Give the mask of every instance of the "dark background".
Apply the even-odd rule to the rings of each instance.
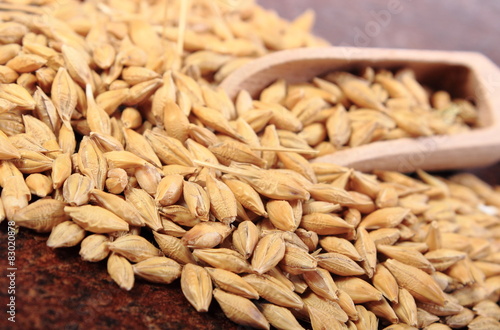
[[[316,11],[316,23],[314,32],[329,41],[334,45],[343,45],[377,47],[478,51],[484,54],[500,65],[500,2],[493,0],[480,1],[460,0],[373,0],[366,1],[358,0],[344,1],[340,0],[264,0],[259,2],[265,7],[275,9],[280,15],[291,20],[310,7]],[[381,11],[390,12],[389,8],[397,8],[398,14],[391,14],[389,20],[380,15]],[[359,38],[360,31],[373,35],[368,35],[368,40]],[[375,26],[374,22],[381,22],[379,31]]]
[[[225,319],[217,304],[213,304],[209,313],[198,314],[182,296],[178,282],[169,286],[151,285],[138,280],[130,293],[120,290],[107,274],[105,262],[94,264],[79,261],[78,248],[61,249],[53,251],[45,245],[46,235],[35,234],[27,230],[21,230],[17,238],[16,264],[18,268],[16,282],[16,328],[31,329],[35,328],[82,329],[86,328],[185,329],[237,329],[236,325]],[[335,45],[480,51],[490,58],[500,66],[500,2],[495,0],[472,1],[462,0],[421,0],[417,1],[403,0],[342,1],[338,0],[273,0],[260,2],[264,7],[273,8],[282,16],[292,19],[308,8],[314,8],[317,13],[315,32]],[[6,320],[5,305],[7,301],[6,260],[6,222],[0,224],[0,265],[1,269],[0,288],[0,328],[14,325]],[[496,165],[491,167],[472,170],[493,185],[498,183],[500,166]],[[400,13],[380,16],[381,11],[388,10],[389,6],[398,6]],[[382,23],[378,23],[373,13],[377,13]],[[368,38],[362,39],[360,31],[364,31]]]

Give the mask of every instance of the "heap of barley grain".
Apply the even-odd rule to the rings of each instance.
[[[289,23],[250,2],[191,0],[189,9],[182,1],[91,1],[83,2],[47,2],[42,7],[0,3],[0,219],[14,220],[19,226],[50,233],[47,243],[51,248],[81,245],[81,259],[93,262],[107,259],[109,274],[122,289],[131,290],[136,276],[155,283],[168,284],[180,277],[183,293],[198,312],[207,311],[214,297],[231,321],[257,328],[301,329],[300,319],[315,328],[375,329],[379,323],[393,329],[440,327],[491,329],[500,327],[500,221],[496,207],[500,207],[500,192],[471,175],[461,174],[445,180],[419,170],[419,180],[394,172],[380,171],[366,174],[336,165],[307,162],[316,155],[383,139],[460,132],[475,124],[477,115],[472,105],[464,100],[452,100],[444,90],[433,93],[419,85],[409,69],[394,73],[368,69],[358,77],[340,72],[292,86],[280,80],[264,90],[257,101],[242,90],[234,104],[217,85],[226,75],[253,58],[276,50],[325,44],[309,34],[313,18],[309,12]],[[140,235],[152,231],[154,243]],[[190,14],[176,19],[180,9]]]

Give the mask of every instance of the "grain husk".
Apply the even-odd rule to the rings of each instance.
[[[135,281],[133,267],[125,258],[118,255],[113,252],[108,259],[107,265],[107,269],[109,274],[114,281],[123,289],[129,291],[131,290],[133,286]]]
[[[243,279],[253,287],[254,287],[259,294],[259,296],[265,299],[270,302],[283,307],[298,308],[302,308],[303,303],[299,296],[285,287],[278,281],[274,279],[268,275],[263,275],[252,274],[243,276]]]
[[[161,251],[154,247],[151,243],[141,236],[137,235],[126,235],[120,237],[113,241],[108,244],[108,248],[112,251],[123,256],[132,262],[140,262],[145,260],[151,258],[157,257],[162,255]]]
[[[85,230],[81,227],[75,223],[71,221],[64,221],[53,227],[47,241],[47,246],[52,248],[69,247],[74,246],[78,244],[82,241],[85,236]]]
[[[214,289],[213,295],[221,307],[225,315],[230,319],[236,323],[260,329],[269,329],[269,324],[264,316],[251,301],[243,297],[229,293],[227,293],[219,289]]]
[[[97,206],[87,205],[77,206],[72,207],[68,206],[64,207],[64,211],[70,216],[72,220],[86,230],[96,233],[110,233],[116,231],[126,231],[129,229],[129,225],[125,221],[106,209]]]
[[[158,232],[153,232],[154,237],[159,247],[166,256],[173,259],[178,262],[182,264],[186,264],[190,263],[197,264],[190,250],[177,238],[170,235],[162,234],[156,233]]]
[[[97,262],[105,259],[109,254],[109,250],[108,245],[109,239],[106,235],[100,234],[93,234],[89,235],[82,240],[79,254],[83,260],[91,262]]]
[[[185,297],[198,312],[207,312],[212,298],[212,282],[208,272],[204,268],[194,264],[185,264],[182,270],[181,277],[181,288]]]
[[[418,300],[423,302],[434,303],[438,305],[442,305],[445,303],[446,299],[443,293],[434,280],[427,274],[423,271],[413,266],[407,265],[393,259],[388,259],[384,264],[396,279],[399,285],[407,290]]]
[[[164,257],[152,257],[145,260],[139,262],[133,265],[134,274],[142,278],[154,283],[169,284],[181,276],[181,267],[178,263],[171,259]]]
[[[227,292],[249,299],[253,299],[257,300],[259,296],[258,292],[238,275],[229,271],[224,270],[215,268],[207,267],[206,269],[214,282],[217,286]]]
[[[16,212],[12,218],[18,226],[29,228],[39,232],[50,232],[55,226],[64,221],[69,220],[69,218],[64,209],[66,203],[53,199],[41,199],[30,204]],[[5,197],[2,195],[2,202],[5,202]]]

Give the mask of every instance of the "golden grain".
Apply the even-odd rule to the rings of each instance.
[[[318,261],[318,265],[334,274],[345,276],[363,275],[365,272],[358,264],[348,257],[342,254],[332,252],[320,254],[315,257]]]
[[[329,322],[332,317],[342,323],[349,321],[348,320],[348,316],[335,301],[328,300],[312,292],[306,292],[302,297],[306,308],[310,314],[312,309],[315,313],[320,312],[320,314],[325,314]]]
[[[189,264],[184,265],[181,275],[181,285],[182,291],[185,297],[198,312],[207,312],[212,298],[212,282],[209,274],[206,269],[197,265],[189,263]]]
[[[97,262],[102,260],[109,256],[109,252],[108,245],[109,239],[107,236],[100,234],[91,234],[83,239],[81,243],[80,251],[79,253],[83,260],[91,262]]]
[[[240,296],[245,298],[258,300],[259,296],[258,292],[238,275],[229,271],[221,269],[207,267],[206,269],[214,282],[218,287],[226,291]]]
[[[64,210],[65,203],[54,199],[41,199],[36,201],[17,211],[12,218],[18,226],[29,228],[39,232],[50,232],[55,226],[64,221],[69,220],[69,218]],[[9,203],[9,199],[2,193],[2,200],[4,207],[6,206],[13,207],[7,203]]]
[[[238,225],[237,229],[233,231],[233,236],[232,234],[234,249],[237,251],[247,260],[253,253],[255,248],[259,241],[259,229],[250,221],[243,221]]]
[[[162,226],[158,210],[155,204],[154,200],[148,193],[143,190],[136,188],[129,187],[129,188],[125,190],[125,197],[126,201],[132,204],[136,209],[139,213],[143,220],[145,224],[153,230],[156,231],[160,230]]]
[[[294,308],[302,308],[303,304],[302,300],[298,295],[291,291],[282,284],[277,280],[268,275],[249,274],[244,276],[243,279],[259,292],[259,296],[265,299],[270,302],[280,306]]]
[[[396,279],[399,285],[408,290],[418,301],[434,303],[438,305],[443,305],[446,300],[444,294],[433,279],[423,271],[413,266],[407,265],[393,259],[388,259],[384,264]]]
[[[304,272],[303,277],[306,282],[313,292],[322,297],[332,300],[338,300],[338,289],[331,275],[327,269],[319,268],[313,271]]]
[[[283,257],[279,263],[280,268],[284,271],[292,275],[298,275],[307,272],[316,270],[317,265],[318,263],[315,257],[311,256],[307,248],[305,249],[300,246],[293,243],[285,242],[285,253]]]
[[[51,178],[45,175],[38,173],[33,173],[28,176],[25,180],[26,184],[30,190],[31,194],[35,195],[42,198],[47,196],[53,191],[52,182]]]
[[[96,233],[108,233],[116,231],[126,231],[129,229],[129,225],[123,220],[114,214],[101,207],[89,205],[83,205],[85,206],[67,207],[69,206],[64,207],[64,211],[79,225],[86,230]]]
[[[347,223],[346,221],[339,217],[334,215],[321,213],[312,213],[304,216],[303,215],[300,225],[304,229],[316,232],[319,235],[332,235],[343,234],[352,231],[354,227]]]
[[[391,306],[384,297],[382,300],[378,301],[374,301],[368,302],[364,305],[367,309],[378,317],[379,317],[388,321],[392,323],[398,323],[399,319],[395,312]]]
[[[124,258],[112,252],[108,259],[107,264],[107,270],[112,279],[123,289],[129,291],[131,290],[133,286],[135,281],[133,268],[131,264]]]
[[[286,308],[272,304],[268,303],[260,303],[257,305],[262,314],[264,315],[271,325],[278,329],[302,330],[303,328],[298,322],[290,310]]]
[[[231,227],[223,223],[206,221],[196,224],[182,236],[182,241],[187,247],[195,249],[213,248],[220,244],[226,237],[230,235],[232,231]]]
[[[213,294],[215,298],[221,307],[225,315],[230,319],[236,323],[260,329],[269,329],[269,324],[264,316],[251,301],[243,297],[229,293],[227,293],[219,289],[214,289]]]
[[[162,256],[162,253],[148,241],[144,238],[140,236],[136,235],[127,235],[116,238],[118,239],[108,243],[109,250],[121,255],[129,260],[133,262],[140,262],[150,258]]]
[[[64,221],[53,227],[51,232],[47,241],[47,246],[52,248],[69,247],[74,246],[78,244],[82,241],[85,236],[85,230],[81,227],[75,223],[71,221]]]
[[[182,264],[186,264],[191,263],[196,264],[195,260],[190,250],[182,243],[180,239],[169,235],[161,234],[153,232],[155,240],[162,251],[165,255],[169,257]]]
[[[246,273],[251,272],[251,267],[249,263],[237,252],[233,250],[225,248],[219,248],[217,249],[197,249],[193,251],[193,255],[197,258],[216,268],[220,268],[237,273]]]
[[[210,197],[210,208],[213,215],[216,219],[226,224],[230,224],[236,220],[237,213],[237,209],[236,200],[235,196],[230,189],[225,183],[220,180],[216,179],[209,175],[208,177],[207,175],[206,186],[207,193]]]

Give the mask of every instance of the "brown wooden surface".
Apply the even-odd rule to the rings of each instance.
[[[27,230],[21,230],[16,240],[17,248],[16,306],[17,310],[15,327],[6,320],[5,306],[7,297],[6,264],[6,227],[5,222],[0,225],[0,316],[0,328],[39,329],[87,329],[102,328],[125,329],[235,329],[239,327],[225,319],[216,303],[208,313],[200,314],[195,312],[182,296],[178,283],[169,286],[153,285],[138,281],[130,292],[121,291],[107,275],[105,263],[90,264],[79,261],[78,248],[61,249],[54,251],[45,245],[46,235],[34,234]],[[282,16],[293,18],[307,8],[315,8],[318,14],[315,31],[333,43],[354,46],[461,50],[481,51],[500,66],[500,45],[497,40],[500,30],[500,3],[496,0],[471,1],[463,0],[421,0],[417,1],[403,0],[370,1],[320,0],[280,0],[262,1],[263,6],[276,9]],[[397,14],[391,14],[390,23],[377,29],[372,13],[387,9],[390,3],[400,4],[402,10]],[[473,170],[492,184],[500,184],[500,165]],[[356,44],[356,35],[370,25],[375,33],[364,44]]]

